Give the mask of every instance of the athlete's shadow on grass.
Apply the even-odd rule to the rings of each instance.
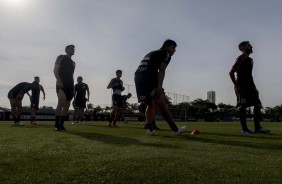
[[[154,147],[163,148],[167,148],[174,149],[178,147],[176,145],[172,146],[167,144],[156,143],[146,142],[141,142],[140,140],[133,138],[127,137],[123,137],[110,135],[97,133],[93,133],[77,131],[64,131],[64,133],[67,133],[83,137],[84,138],[94,141],[97,141],[102,142],[108,144],[112,144],[122,146],[131,146],[129,145],[144,146]]]
[[[224,140],[224,137],[220,138],[211,138],[201,137],[200,135],[198,136],[182,136],[180,137],[188,140],[186,141],[196,141],[204,143],[217,144],[231,146],[245,147],[250,148],[261,149],[266,150],[264,149],[273,150],[282,150],[282,145],[280,144],[264,143],[252,142],[247,140],[250,136],[248,137],[246,137],[246,141],[237,141],[230,140],[230,135],[228,135],[229,140]]]
[[[30,123],[26,123],[22,125],[13,125],[15,124],[10,125],[10,127],[17,128],[46,128],[55,127],[52,125],[41,124],[35,125],[31,125]]]
[[[229,137],[246,137],[252,139],[259,139],[276,140],[280,140],[282,139],[282,135],[280,135],[269,133],[265,134],[259,133],[261,134],[244,135],[243,134],[239,135],[223,133],[210,133],[206,132],[203,134],[207,135]]]

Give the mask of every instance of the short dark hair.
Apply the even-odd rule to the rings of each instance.
[[[39,79],[39,76],[35,76],[34,79]]]
[[[78,76],[77,79],[83,79],[82,76]]]
[[[75,46],[73,45],[67,45],[65,49],[65,51],[72,47],[75,48]]]
[[[242,47],[243,47],[248,44],[249,44],[249,41],[245,41],[241,42],[238,46],[239,50],[242,51]]]
[[[122,70],[118,70],[117,69],[116,74],[121,73],[122,73]]]
[[[176,42],[174,40],[168,39],[166,40],[165,41],[162,46],[161,48],[165,48],[167,46],[171,46],[172,45],[177,46]]]

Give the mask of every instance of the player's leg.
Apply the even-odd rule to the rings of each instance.
[[[85,108],[84,107],[80,107],[79,111],[80,109],[80,122],[82,123],[84,120],[84,110]]]
[[[155,97],[155,102],[159,109],[166,122],[167,122],[173,132],[177,133],[181,133],[185,131],[186,130],[186,126],[178,128],[175,123],[169,110],[168,106],[165,101],[165,96],[163,91],[161,94],[157,94],[156,99]]]
[[[261,105],[259,104],[260,105],[255,105],[254,108],[254,123],[255,131],[253,132],[258,133],[268,133],[271,131],[266,129],[265,129],[260,125],[261,113]]]
[[[17,100],[15,99],[9,99],[11,107],[11,114],[13,118],[14,123],[16,124],[17,120]]]
[[[61,131],[60,122],[62,114],[62,111],[64,106],[66,102],[66,96],[63,90],[61,89],[57,89],[58,104],[57,105],[55,113],[56,118],[55,121],[55,130]]]
[[[253,132],[248,129],[246,119],[246,108],[241,102],[241,105],[239,109],[240,122],[242,130],[242,133],[245,134],[252,134]]]
[[[22,99],[18,100],[16,100],[16,107],[17,111],[16,109],[17,123],[20,124],[21,124],[20,121],[22,110]]]
[[[153,121],[155,121],[155,104],[153,99],[151,100],[146,101],[147,107],[145,112],[146,122],[146,126],[149,131],[147,131],[147,134],[154,134]]]
[[[34,106],[32,106],[31,111],[31,124],[36,125],[35,119],[36,109]]]
[[[39,104],[39,97],[38,99],[32,98],[31,109],[31,123],[34,125],[38,124],[36,122],[36,111],[38,110]]]

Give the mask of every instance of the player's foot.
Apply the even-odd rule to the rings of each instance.
[[[177,132],[172,132],[176,135],[177,135],[181,134],[185,132],[187,128],[186,126],[181,126],[183,127],[179,127]]]
[[[243,134],[248,135],[253,134],[255,133],[249,130],[243,130],[242,133]]]
[[[261,129],[257,129],[253,132],[256,133],[270,133],[270,130],[267,130],[263,128],[259,128]]]
[[[24,124],[19,121],[18,121],[14,123],[15,126],[19,126]]]
[[[108,127],[112,127],[112,124],[110,123],[109,122]]]
[[[36,125],[37,125],[36,121],[32,121],[31,124],[35,126]]]
[[[56,128],[55,126],[54,131],[61,131],[61,128],[57,127]]]
[[[66,130],[66,129],[62,124],[60,128],[62,131]]]
[[[146,135],[151,135],[149,136],[155,135],[155,131],[153,130],[154,131],[150,131],[148,128],[147,131]]]

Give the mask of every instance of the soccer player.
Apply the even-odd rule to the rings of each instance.
[[[77,79],[77,83],[74,87],[74,103],[75,113],[75,117],[74,121],[76,121],[76,123],[79,123],[79,119],[81,123],[82,123],[84,119],[84,110],[86,107],[86,103],[87,101],[88,103],[90,94],[88,85],[85,83],[83,83],[83,79],[80,75]],[[87,98],[85,97],[86,95],[87,92]]]
[[[35,78],[34,76],[34,82],[32,83],[39,87],[38,88],[34,88],[30,90],[32,91],[31,98],[31,124],[33,125],[37,125],[36,121],[36,117],[35,115],[37,110],[38,110],[40,95],[40,91],[42,91],[43,95],[43,100],[45,100],[45,92],[43,86],[38,83],[40,83],[40,79],[37,75]]]
[[[153,123],[155,120],[155,106],[157,106],[161,113],[173,132],[176,134],[179,134],[185,132],[187,126],[180,127],[178,128],[173,120],[167,104],[166,105],[163,84],[166,68],[169,63],[170,63],[171,57],[174,53],[177,45],[175,41],[171,40],[166,40],[160,49],[153,51],[149,53],[144,57],[135,73],[135,82],[137,95],[139,103],[145,102],[147,106],[145,115],[146,119],[147,127],[147,135],[155,135]]]
[[[75,50],[75,46],[73,45],[68,45],[65,49],[66,55],[60,55],[57,57],[53,71],[56,79],[56,90],[58,99],[58,103],[56,108],[55,117],[56,115],[55,124],[55,131],[59,131],[66,130],[64,126],[64,122],[67,117],[69,108],[70,107],[70,103],[74,95],[74,81],[73,76],[75,68],[75,63],[71,58],[74,54]]]
[[[239,44],[239,49],[242,53],[237,59],[230,72],[229,73],[231,79],[234,85],[235,91],[237,98],[237,106],[239,107],[240,117],[240,121],[242,129],[242,134],[263,133],[267,133],[271,131],[265,129],[261,127],[260,123],[261,113],[261,109],[262,105],[259,97],[259,93],[255,85],[252,74],[253,64],[253,59],[248,56],[253,52],[252,46],[248,41],[244,41]],[[246,108],[254,105],[254,132],[248,129],[246,121]],[[235,77],[235,73],[237,74],[237,78]]]
[[[112,88],[113,92],[112,97],[112,103],[113,105],[112,110],[110,115],[109,124],[108,126],[111,127],[117,127],[117,125],[116,123],[119,119],[120,109],[122,106],[122,99],[121,92],[125,90],[125,89],[123,86],[123,82],[120,78],[122,77],[122,72],[121,70],[117,70],[116,73],[116,77],[111,80],[107,87],[107,89],[108,89]]]
[[[22,100],[25,94],[25,93],[29,95],[31,99],[31,97],[28,92],[30,90],[36,90],[39,86],[39,85],[35,83],[22,82],[18,84],[11,89],[8,94],[8,98],[10,102],[11,108],[11,112],[13,119],[15,125],[21,125],[20,119],[22,110]]]

